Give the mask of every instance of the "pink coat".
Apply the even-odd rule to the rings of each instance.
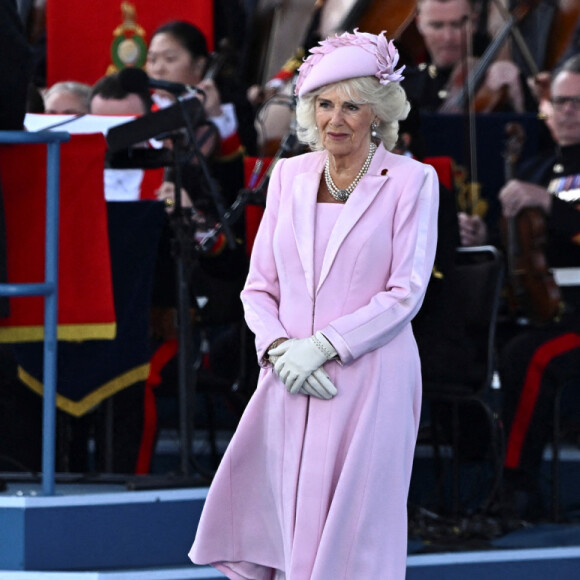
[[[341,212],[329,240],[319,281],[315,283],[313,269],[313,243],[317,192],[326,156],[322,151],[280,161],[272,173],[267,205],[255,242],[248,279],[242,297],[248,325],[255,334],[258,355],[262,368],[257,389],[248,405],[211,486],[190,555],[194,563],[211,564],[233,579],[271,580],[272,569],[284,570],[287,580],[397,580],[405,577],[407,534],[406,504],[421,404],[420,362],[410,322],[420,308],[433,265],[437,233],[438,183],[434,168],[378,148],[370,167]],[[289,395],[269,364],[262,362],[268,345],[281,336],[305,338],[320,329],[337,349],[341,362],[331,361],[324,365],[339,393],[328,401],[302,395]]]

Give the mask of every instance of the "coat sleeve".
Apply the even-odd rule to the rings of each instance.
[[[249,273],[241,297],[247,325],[255,335],[258,361],[261,366],[267,365],[264,359],[268,346],[278,338],[289,336],[279,319],[279,310],[280,288],[273,247],[273,238],[279,210],[281,194],[281,168],[285,160],[281,158],[276,165],[270,178],[267,195],[265,212],[261,220],[254,243],[250,262]]]
[[[394,218],[392,261],[386,289],[378,293],[364,306],[333,321],[321,331],[334,345],[342,362],[347,364],[364,354],[387,344],[410,322],[420,309],[433,267],[437,238],[437,222],[439,195],[439,188],[437,176],[433,168],[423,164],[423,170],[415,171],[410,175],[400,195]]]

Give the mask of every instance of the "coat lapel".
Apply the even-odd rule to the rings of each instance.
[[[314,298],[314,242],[317,193],[321,172],[309,171],[298,175],[294,181],[292,196],[292,221],[300,259],[305,276],[307,287],[310,297]]]

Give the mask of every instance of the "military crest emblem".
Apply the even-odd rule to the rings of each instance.
[[[131,3],[124,0],[121,4],[122,22],[113,32],[113,41],[111,45],[111,63],[107,69],[107,74],[111,74],[128,67],[143,67],[146,61],[147,46],[145,39],[145,30],[137,22],[136,7]]]

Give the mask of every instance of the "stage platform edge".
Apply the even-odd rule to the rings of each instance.
[[[138,491],[129,491],[121,485],[109,484],[56,484],[56,495],[42,496],[34,484],[13,484],[0,495],[0,570],[68,571],[187,566],[191,563],[186,556],[191,546],[208,488],[165,489]]]
[[[211,567],[192,566],[187,557],[207,493],[207,487],[131,491],[121,484],[57,484],[55,496],[42,496],[36,485],[11,483],[6,491],[0,494],[0,580],[208,580],[225,577]],[[511,580],[522,577],[531,580],[543,580],[554,575],[565,580],[578,578],[580,566],[580,545],[542,548],[497,549],[440,553],[411,553],[408,557],[407,580]]]

